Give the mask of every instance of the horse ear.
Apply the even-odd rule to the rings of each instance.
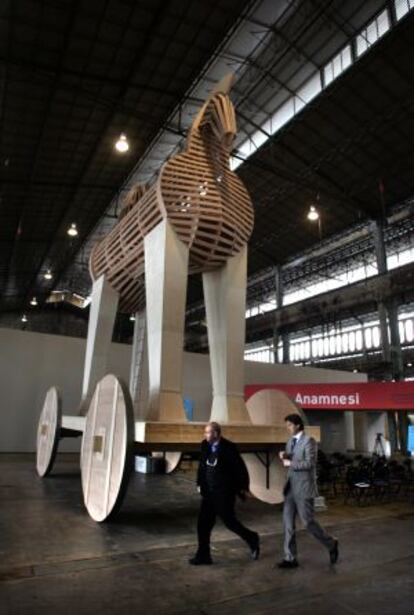
[[[230,91],[234,84],[235,80],[235,73],[229,73],[223,77],[214,87],[210,94],[209,99],[216,94],[222,94],[227,95]]]

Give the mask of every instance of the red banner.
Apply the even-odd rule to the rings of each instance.
[[[271,384],[249,385],[245,386],[245,396],[246,400],[259,390],[268,389],[276,389],[286,392],[302,409],[356,411],[361,410],[414,410],[414,381],[407,382],[373,382],[301,384]]]

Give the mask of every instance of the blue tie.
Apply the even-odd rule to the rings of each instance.
[[[297,438],[293,438],[291,452],[293,453],[294,450],[297,443]]]

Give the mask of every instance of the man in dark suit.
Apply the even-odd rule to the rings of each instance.
[[[280,453],[280,458],[283,464],[288,470],[287,479],[284,489],[285,498],[283,512],[284,536],[284,560],[277,565],[281,568],[289,569],[298,567],[295,526],[296,518],[299,515],[304,527],[329,551],[330,561],[334,565],[338,558],[338,540],[327,533],[314,518],[314,499],[317,495],[316,471],[317,451],[317,444],[315,440],[304,432],[304,424],[302,418],[297,414],[290,414],[285,419],[287,429],[291,437],[287,442],[285,451]]]
[[[219,423],[211,422],[206,425],[204,433],[205,438],[201,445],[201,455],[197,477],[197,483],[198,489],[201,494],[201,503],[198,521],[198,549],[196,555],[188,561],[193,565],[207,565],[212,564],[210,549],[210,539],[217,515],[221,518],[226,527],[241,537],[249,546],[252,559],[257,561],[260,551],[259,535],[242,525],[235,515],[235,506],[236,494],[243,499],[249,494],[249,475],[244,462],[235,444],[221,436],[221,429]]]

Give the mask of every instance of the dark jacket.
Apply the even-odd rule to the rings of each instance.
[[[220,474],[220,492],[223,494],[239,494],[243,491],[248,491],[249,487],[249,475],[245,464],[235,444],[225,438],[221,438],[218,449],[217,466],[217,470]],[[201,495],[208,495],[210,491],[206,479],[206,462],[210,452],[210,445],[204,440],[201,445],[201,454],[197,477],[197,484],[200,488]]]

